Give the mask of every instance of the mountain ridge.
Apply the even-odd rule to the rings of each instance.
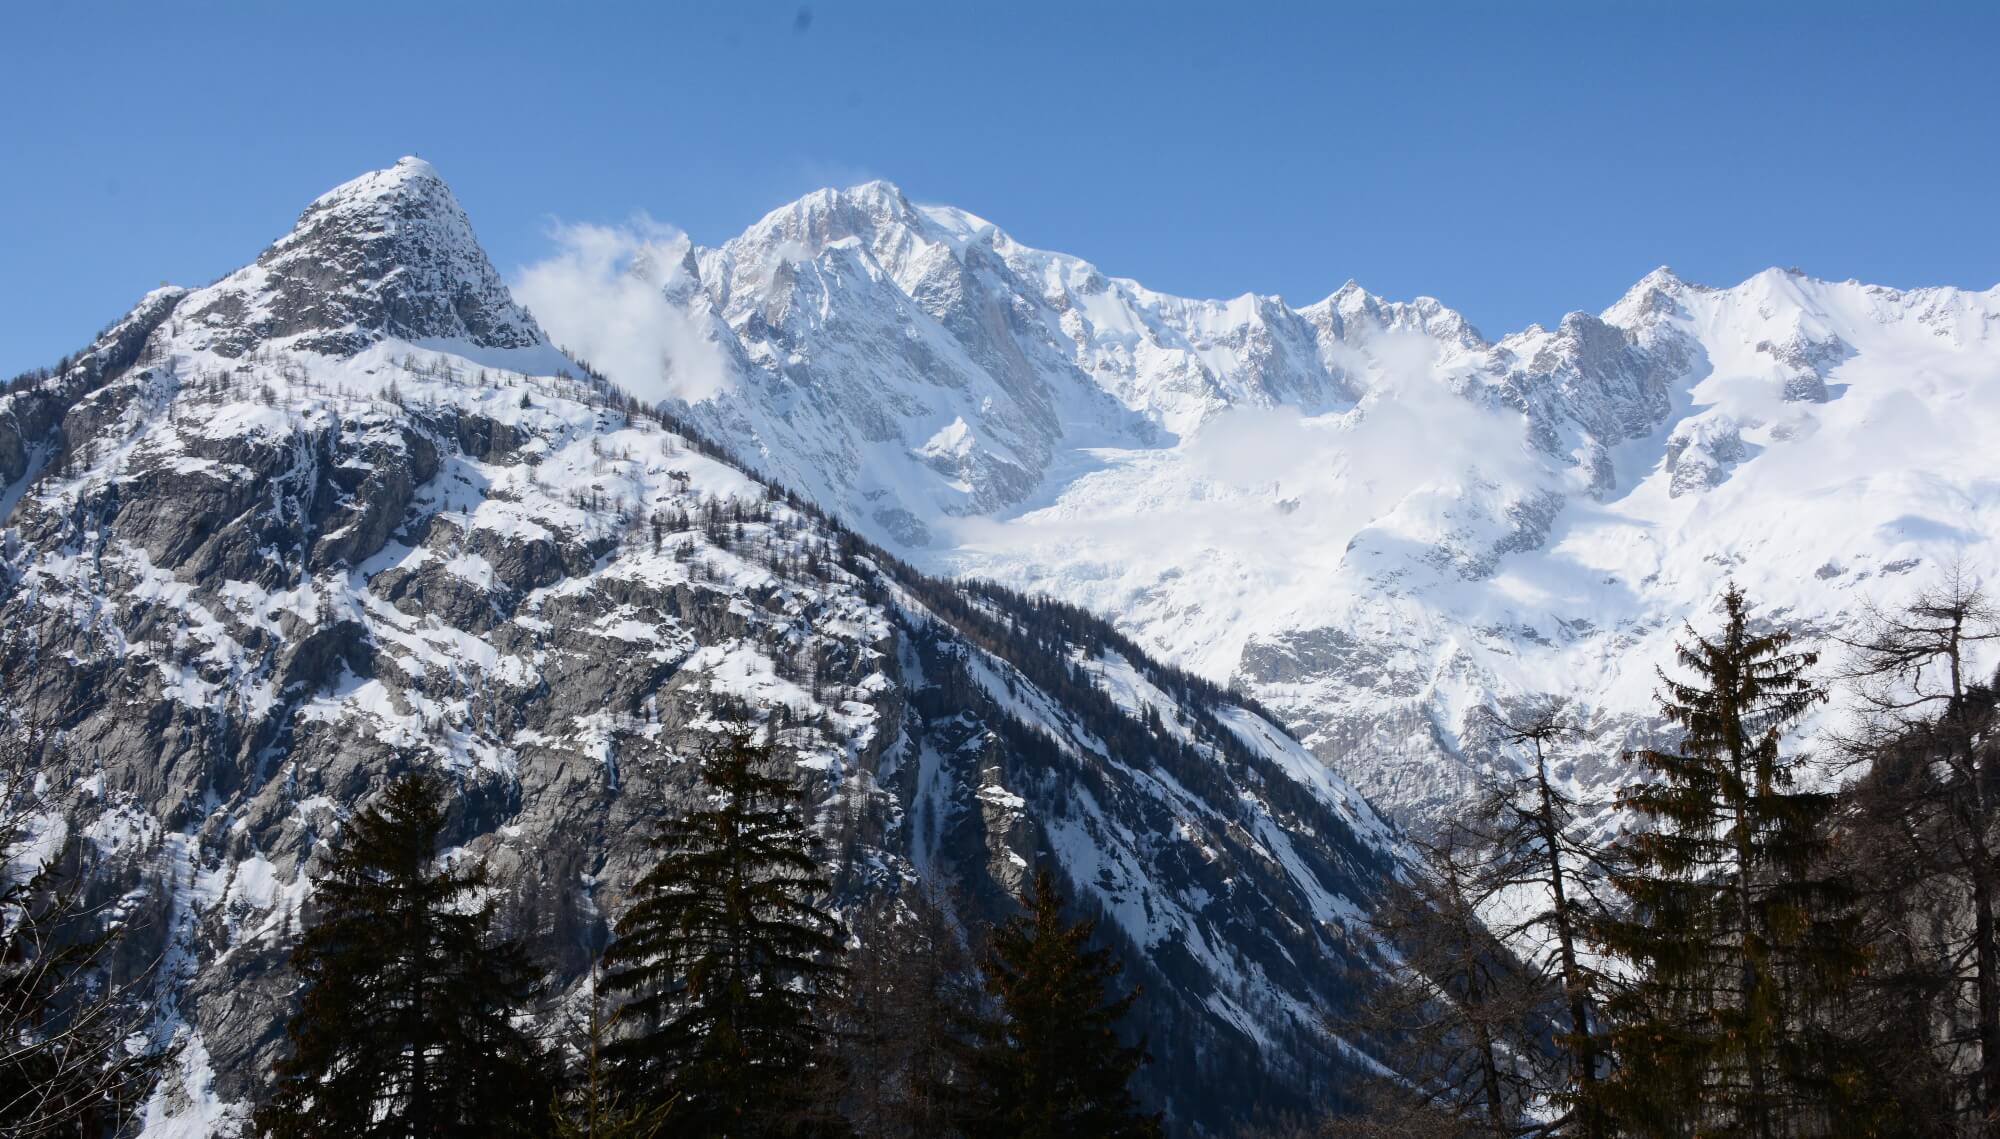
[[[348,812],[401,771],[428,767],[450,778],[452,850],[488,864],[505,929],[524,938],[566,992],[583,978],[649,850],[654,825],[693,791],[689,760],[722,716],[756,718],[796,756],[831,853],[840,904],[926,886],[957,886],[967,926],[1003,916],[1030,865],[1054,865],[1148,991],[1134,1015],[1159,1057],[1145,1088],[1183,1134],[1218,1134],[1262,1103],[1306,1105],[1366,1057],[1369,1041],[1337,1037],[1324,1023],[1388,965],[1362,926],[1403,855],[1399,838],[1366,801],[1259,714],[1210,683],[1162,666],[1083,610],[1005,590],[929,578],[734,463],[690,425],[646,408],[562,357],[508,296],[487,290],[491,269],[435,173],[402,165],[324,196],[259,260],[208,289],[158,291],[55,374],[24,377],[0,397],[0,457],[22,456],[8,486],[0,593],[0,693],[10,725],[59,744],[68,764],[47,771],[41,833],[82,843],[128,934],[121,964],[149,978],[154,1042],[182,1045],[179,1062],[144,1110],[148,1139],[232,1133],[269,1069],[293,985],[283,964],[328,837]]]
[[[2000,362],[2000,289],[1893,289],[1769,269],[1725,289],[1690,283],[1661,266],[1604,309],[1489,339],[1438,301],[1386,302],[1351,284],[1298,309],[1259,293],[1210,302],[1160,294],[1068,255],[1022,246],[991,222],[875,184],[802,197],[713,249],[689,249],[691,272],[670,298],[732,374],[680,408],[708,434],[923,568],[1049,592],[1110,617],[1148,649],[1262,698],[1323,757],[1405,821],[1446,814],[1485,764],[1511,762],[1476,732],[1483,710],[1575,688],[1560,675],[1583,669],[1577,712],[1592,724],[1574,790],[1601,803],[1620,780],[1624,747],[1653,731],[1649,666],[1672,651],[1663,628],[1714,603],[1731,571],[1763,558],[1769,576],[1743,583],[1806,633],[1832,628],[1877,591],[1892,602],[1912,567],[1968,560],[1976,572],[2000,572],[2000,537],[1974,423],[1991,425]],[[1902,490],[1839,489],[1841,461],[1861,464]],[[1916,461],[1924,437],[1946,447],[1948,474],[1931,478]],[[1846,497],[1814,535],[1788,515],[1819,513],[1827,493]]]

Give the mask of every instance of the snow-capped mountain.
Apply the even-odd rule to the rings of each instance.
[[[1067,255],[1035,250],[960,209],[918,205],[879,182],[801,198],[716,249],[691,248],[659,281],[721,375],[684,412],[741,456],[926,568],[1055,595],[1109,617],[1151,651],[1253,694],[1382,807],[1420,824],[1451,810],[1476,768],[1498,759],[1482,740],[1483,708],[1507,709],[1544,692],[1564,695],[1593,733],[1568,770],[1583,795],[1600,797],[1629,776],[1617,757],[1651,722],[1651,690],[1684,620],[1703,614],[1732,577],[1774,618],[1811,635],[1836,628],[1862,601],[1893,599],[1958,559],[1976,573],[2000,566],[2000,291],[1899,290],[1770,271],[1723,290],[1652,272],[1611,308],[1490,341],[1437,301],[1387,302],[1351,284],[1304,308],[1264,295],[1209,302],[1161,295]]]
[[[725,458],[682,423],[647,413],[558,353],[494,273],[450,191],[427,165],[409,159],[331,191],[254,263],[207,288],[159,290],[53,373],[20,378],[1,397],[0,711],[61,745],[73,766],[43,772],[47,832],[81,837],[128,932],[121,963],[153,962],[154,1031],[183,1042],[179,1065],[146,1109],[149,1137],[231,1134],[269,1066],[295,982],[285,964],[318,853],[346,813],[403,769],[429,765],[453,776],[452,841],[489,865],[508,923],[567,985],[585,971],[648,854],[654,824],[688,794],[692,755],[728,706],[763,717],[809,772],[843,900],[930,882],[958,887],[966,922],[996,915],[1037,857],[1051,858],[1147,987],[1137,1015],[1156,1055],[1149,1087],[1185,1134],[1294,1102],[1359,1060],[1324,1025],[1380,962],[1357,926],[1400,857],[1397,839],[1361,797],[1248,702],[1153,660],[1099,619],[1054,602],[928,578]],[[932,322],[883,347],[848,341],[825,350],[949,362],[969,394],[938,397],[969,430],[911,470],[956,469],[965,509],[1016,506],[1063,452],[1071,413],[1086,406],[1111,439],[1139,446],[1152,421],[1104,391],[1053,393],[971,357]],[[830,272],[887,306],[930,280],[970,302],[987,287],[948,268],[995,239],[953,214],[945,250],[870,251],[825,232],[824,266],[738,249],[706,255],[717,328],[767,328],[766,339],[731,342],[747,374],[791,384],[772,346],[800,317],[788,289],[842,296]],[[831,383],[852,398],[816,425],[797,407],[789,428],[823,446],[795,475],[898,432],[917,411],[892,385],[871,389],[856,355]],[[760,301],[748,274],[791,272],[791,284]],[[1018,314],[981,308],[994,352]],[[1160,390],[1159,406],[1195,415],[1206,396]],[[778,389],[742,416],[783,416]]]

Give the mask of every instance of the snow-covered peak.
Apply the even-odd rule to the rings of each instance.
[[[1351,279],[1323,300],[1298,310],[1302,316],[1323,330],[1323,335],[1337,341],[1357,341],[1385,332],[1405,332],[1436,339],[1443,347],[1475,352],[1488,347],[1487,342],[1463,315],[1426,295],[1406,302],[1390,300],[1370,292]]]
[[[1668,266],[1661,266],[1648,273],[1637,282],[1616,302],[1604,311],[1601,318],[1607,323],[1627,328],[1634,328],[1661,318],[1683,313],[1682,299],[1690,289],[1700,289],[1682,280]]]
[[[449,196],[450,192],[434,165],[416,156],[404,156],[389,167],[364,173],[327,191],[314,200],[307,212],[340,203],[381,201],[409,193],[413,185],[423,187],[419,192],[429,193],[434,187]]]
[[[332,355],[350,355],[388,336],[411,341],[457,341],[483,348],[513,349],[543,346],[547,340],[530,315],[514,301],[477,240],[464,209],[433,166],[419,158],[405,157],[390,167],[364,174],[318,197],[301,214],[293,229],[266,249],[253,264],[192,296],[183,311],[212,333],[215,350],[237,355],[259,341],[289,340],[299,347]]]
[[[870,245],[887,231],[921,228],[923,217],[896,185],[879,179],[846,189],[822,188],[767,214],[728,246],[745,250],[792,246],[792,255],[815,256],[829,244],[855,237]]]
[[[1415,821],[1449,807],[1484,754],[1468,734],[1482,706],[1506,707],[1546,689],[1580,692],[1601,738],[1574,776],[1586,796],[1617,784],[1627,734],[1644,729],[1653,664],[1666,658],[1677,622],[1750,564],[1773,567],[1753,584],[1802,624],[1828,626],[1907,567],[1946,559],[1951,545],[2000,568],[1986,436],[2000,403],[2000,290],[1891,289],[1773,269],[1726,288],[1690,283],[1664,266],[1642,276],[1611,306],[1487,341],[1460,314],[1431,298],[1392,302],[1351,281],[1303,308],[1260,294],[1205,300],[1162,294],[1075,256],[1025,246],[982,217],[861,189],[813,195],[743,237],[721,327],[768,376],[693,412],[702,423],[861,529],[926,565],[1049,592],[1113,616],[1150,648],[1259,693],[1319,752]],[[1964,437],[1943,450],[1915,442],[1939,431]],[[786,269],[763,273],[785,237]]]

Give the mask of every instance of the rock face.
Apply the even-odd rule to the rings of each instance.
[[[419,158],[403,158],[392,168],[367,174],[324,194],[303,212],[292,232],[265,251],[256,262],[205,291],[187,306],[190,321],[212,331],[208,349],[226,357],[239,357],[261,344],[281,342],[300,350],[345,355],[383,338],[458,341],[485,348],[533,348],[545,341],[531,317],[516,304],[476,241],[467,216],[435,169]]]
[[[1161,295],[1068,255],[1027,248],[987,221],[874,184],[801,198],[714,250],[689,249],[668,298],[710,342],[700,355],[729,371],[683,410],[737,455],[800,489],[863,533],[938,573],[973,574],[1056,595],[1111,618],[1149,651],[1254,694],[1376,803],[1417,827],[1451,813],[1482,766],[1510,760],[1481,741],[1484,712],[1562,692],[1590,733],[1573,767],[1583,799],[1600,799],[1628,777],[1619,753],[1652,730],[1652,687],[1683,620],[1706,612],[1732,576],[1765,608],[1810,638],[1867,601],[1895,596],[1947,562],[2000,573],[2000,291],[1895,290],[1770,270],[1727,290],[1701,287],[1658,269],[1609,308],[1489,341],[1438,301],[1386,302],[1351,284],[1303,308],[1261,295],[1214,302]],[[1853,572],[1815,577],[1831,561]]]
[[[499,285],[452,199],[430,168],[408,160],[322,197],[258,262],[209,289],[155,293],[62,371],[0,396],[0,471],[9,477],[0,586],[0,699],[15,722],[61,740],[73,765],[47,775],[48,817],[93,848],[101,887],[132,931],[122,956],[134,969],[150,960],[156,1034],[183,1042],[182,1062],[146,1109],[149,1135],[233,1134],[272,1060],[295,983],[285,963],[323,846],[347,814],[402,770],[446,771],[456,789],[449,841],[489,865],[507,922],[567,986],[582,976],[648,859],[647,838],[690,792],[693,757],[725,713],[759,717],[795,755],[810,785],[843,904],[932,882],[957,888],[968,926],[1004,914],[1026,868],[1047,859],[1124,953],[1146,992],[1136,1017],[1157,1056],[1147,1089],[1184,1134],[1221,1134],[1253,1109],[1299,1102],[1345,1072],[1367,1040],[1339,1041],[1324,1026],[1382,966],[1359,924],[1401,856],[1397,840],[1368,804],[1257,709],[1192,676],[1158,665],[1106,624],[1066,605],[926,577],[726,460],[683,425],[648,415],[559,356]],[[1047,423],[1023,412],[1021,445]]]

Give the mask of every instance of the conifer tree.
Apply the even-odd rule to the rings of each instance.
[[[624,1032],[606,1046],[626,1103],[672,1103],[674,1134],[695,1137],[831,1136],[846,1133],[824,1090],[832,1061],[824,1008],[839,985],[844,938],[840,923],[823,905],[829,882],[819,872],[802,789],[748,733],[725,738],[700,762],[701,785],[710,803],[665,823],[656,841],[661,860],[637,883],[635,903],[619,922],[605,955],[607,991],[623,996]]]
[[[513,1022],[539,991],[539,977],[518,945],[490,937],[491,905],[468,911],[463,902],[486,884],[484,867],[458,868],[442,863],[436,847],[444,825],[443,786],[435,777],[415,773],[391,783],[380,804],[359,811],[335,844],[326,871],[316,880],[312,914],[291,959],[305,986],[299,1010],[288,1025],[291,1052],[277,1064],[278,1090],[254,1117],[258,1133],[280,1139],[371,1137],[414,1139],[530,1135],[537,1131],[551,1098],[546,1063],[536,1042]]]
[[[1140,1111],[1128,1081],[1147,1058],[1143,1047],[1123,1045],[1114,1029],[1140,994],[1137,989],[1115,997],[1109,992],[1122,966],[1108,949],[1089,947],[1095,925],[1090,921],[1066,922],[1052,875],[1044,868],[1037,875],[1024,912],[995,930],[981,963],[985,986],[1000,1014],[975,1024],[966,1065],[971,1083],[959,1124],[968,1139],[1063,1139],[1084,1135],[1107,1139],[1150,1139],[1161,1134],[1160,1116]]]
[[[1774,1137],[1839,1133],[1848,1120],[1839,1109],[1853,1063],[1824,1028],[1828,1003],[1864,965],[1848,887],[1825,871],[1833,793],[1798,788],[1801,760],[1780,750],[1783,733],[1825,697],[1807,675],[1815,654],[1790,651],[1786,633],[1752,633],[1745,596],[1732,586],[1723,598],[1725,627],[1714,640],[1689,630],[1677,659],[1696,676],[1689,683],[1663,675],[1662,712],[1683,733],[1679,751],[1647,750],[1638,755],[1656,779],[1627,789],[1621,801],[1651,824],[1629,841],[1629,865],[1614,872],[1614,882],[1630,901],[1630,916],[1600,924],[1600,941],[1635,970],[1634,983],[1613,996],[1611,1042],[1624,1060],[1603,1093],[1622,1125],[1636,1134]]]

